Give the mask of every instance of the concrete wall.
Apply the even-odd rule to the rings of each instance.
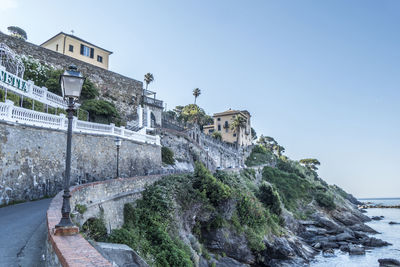
[[[38,199],[47,195],[53,195],[61,190],[65,167],[66,139],[66,132],[4,123],[0,121],[0,204],[10,201]],[[71,185],[109,179],[116,177],[116,150],[113,136],[78,134],[73,134],[73,141],[71,179]],[[123,140],[120,152],[120,177],[127,177],[156,173],[161,169],[161,157],[160,146],[138,143],[131,141]]]
[[[138,101],[133,102],[132,99],[133,96],[139,99],[141,94],[141,89],[144,87],[142,82],[119,74],[84,62],[48,49],[36,45],[7,35],[0,32],[0,43],[4,43],[12,49],[18,54],[23,55],[29,55],[38,60],[59,69],[66,69],[73,62],[84,74],[87,77],[94,82],[101,92],[101,97],[114,103],[124,120],[131,120],[135,117],[137,104]],[[78,47],[73,49],[79,49]]]

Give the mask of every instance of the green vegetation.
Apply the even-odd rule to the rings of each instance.
[[[11,35],[15,37],[23,40],[26,41],[28,37],[27,38],[27,33],[22,28],[15,26],[9,26],[7,28]]]
[[[216,131],[214,132],[213,132],[211,136],[215,139],[222,141],[220,140],[222,140],[222,136],[221,132]]]
[[[121,121],[120,115],[112,102],[102,99],[98,99],[100,94],[98,89],[90,79],[86,79],[83,85],[80,100],[82,104],[80,108],[89,112],[89,120],[94,122],[103,123],[114,123],[119,126],[125,123]],[[23,56],[21,58],[25,66],[24,79],[34,81],[35,85],[45,87],[51,92],[61,96],[62,94],[59,82],[60,75],[63,73],[63,70],[55,69],[48,65],[44,64],[37,60],[29,56],[27,57]],[[84,112],[79,112],[78,118],[82,120],[87,120],[87,114]],[[43,111],[44,107],[39,105],[36,109],[36,101],[35,103],[35,110]],[[54,108],[49,108],[49,113],[55,114]],[[20,101],[14,97],[12,101],[16,102]],[[31,107],[31,105],[27,104],[27,108]]]
[[[99,123],[104,123],[106,124],[114,122],[117,126],[120,124],[120,118],[119,113],[118,113],[114,104],[108,101],[104,100],[91,99],[89,100],[84,101],[80,108],[89,112],[89,117],[90,121],[96,122]]]
[[[77,211],[81,214],[85,213],[87,211],[87,207],[84,205],[80,204],[76,204],[75,209]]]
[[[245,164],[250,167],[252,166],[256,166],[266,164],[271,164],[275,162],[276,162],[276,158],[271,151],[267,150],[264,146],[260,145],[258,145],[253,148],[251,153],[247,159],[246,158]]]
[[[146,91],[147,89],[149,84],[153,82],[154,81],[154,77],[152,73],[147,73],[146,75],[145,73],[144,80],[146,84]]]
[[[142,195],[142,199],[138,200],[135,207],[129,204],[125,204],[124,213],[125,222],[122,229],[114,230],[108,238],[108,242],[124,243],[136,250],[149,264],[156,266],[193,266],[190,257],[190,251],[188,247],[173,234],[175,226],[172,215],[173,209],[172,194],[181,191],[180,182],[185,177],[171,176],[163,180],[158,182],[146,188]]]
[[[174,165],[175,163],[174,154],[172,150],[167,147],[164,147],[164,145],[161,149],[162,162],[165,164],[170,165]]]
[[[106,240],[107,234],[107,230],[105,226],[104,221],[100,218],[90,218],[82,225],[82,229],[84,233],[85,236],[90,239],[101,242]]]
[[[193,91],[193,95],[195,98],[194,103],[196,106],[196,102],[197,98],[201,95],[201,90],[199,88],[195,88]]]
[[[205,111],[197,105],[195,104],[188,104],[190,105],[182,106],[176,106],[176,108],[172,111],[167,111],[167,114],[171,117],[181,122],[188,123],[194,123],[200,125],[200,126],[212,124],[213,122],[213,118],[205,113]]]

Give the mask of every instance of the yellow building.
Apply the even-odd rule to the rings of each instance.
[[[220,132],[222,139],[222,141],[234,144],[238,144],[241,146],[247,146],[252,144],[251,128],[250,119],[251,116],[249,112],[245,110],[241,111],[237,110],[231,110],[231,109],[224,112],[213,114],[214,124],[210,125],[203,126],[203,133],[210,135],[216,132]],[[231,129],[231,125],[234,120],[236,116],[242,117],[244,122],[244,126],[237,129]]]
[[[109,56],[112,52],[99,47],[77,37],[76,36],[60,32],[42,44],[40,46],[49,49],[74,58],[96,66],[106,69],[108,69],[109,65]]]

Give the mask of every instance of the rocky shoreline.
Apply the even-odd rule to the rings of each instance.
[[[375,208],[382,208],[386,209],[387,208],[391,208],[400,209],[400,205],[392,205],[386,206],[388,205],[371,204],[367,203],[368,204],[358,205],[358,208],[364,210],[364,209]]]
[[[391,244],[383,240],[377,238],[371,235],[379,233],[364,223],[373,220],[361,212],[356,206],[344,205],[338,209],[328,212],[322,210],[314,214],[310,220],[298,220],[298,226],[295,232],[303,241],[315,251],[315,254],[306,260],[311,260],[317,253],[321,253],[325,257],[334,257],[337,250],[349,253],[349,255],[364,255],[366,251],[377,247],[390,246]]]

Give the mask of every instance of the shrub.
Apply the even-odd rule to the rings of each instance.
[[[137,251],[143,257],[149,262],[153,262],[155,266],[194,266],[190,259],[190,249],[168,231],[172,228],[172,219],[173,205],[171,195],[176,191],[177,184],[174,180],[179,180],[179,176],[172,176],[147,187],[143,193],[142,198],[136,201],[136,206],[129,204],[124,205],[124,216],[125,220],[123,229],[114,230],[109,237],[107,241],[126,244]]]
[[[105,241],[107,236],[107,230],[104,223],[102,219],[96,218],[89,218],[82,226],[82,230],[85,232],[86,236],[96,241]]]
[[[257,195],[258,198],[270,211],[279,216],[282,213],[281,202],[279,195],[275,188],[273,188],[273,186],[263,182],[259,188],[259,191]]]
[[[164,147],[161,148],[162,162],[168,165],[174,165],[175,163],[174,154],[172,150],[167,147],[162,146]]]
[[[251,153],[247,159],[246,158],[245,164],[248,166],[254,166],[266,164],[275,162],[276,159],[272,152],[260,145],[258,145],[253,148]]]
[[[214,132],[213,132],[211,136],[216,139],[221,141],[222,139],[222,134],[220,132],[216,131]]]
[[[289,173],[276,169],[269,167],[264,167],[263,172],[263,179],[269,182],[275,186],[286,208],[292,211],[296,211],[299,202],[310,202],[312,199],[312,191],[313,187],[311,183],[293,173]]]
[[[222,202],[228,199],[231,195],[231,191],[230,187],[218,180],[211,174],[209,170],[205,168],[203,164],[196,162],[195,165],[193,188],[199,190],[199,192],[211,202],[214,206],[218,206]]]
[[[76,203],[75,210],[77,211],[81,214],[85,213],[87,211],[87,207],[85,205],[77,204]]]
[[[326,193],[318,191],[315,195],[315,199],[320,206],[325,208],[329,210],[331,210],[335,208],[336,206],[334,202],[333,197],[329,195]]]
[[[112,103],[108,101],[104,100],[100,100],[90,99],[92,100],[87,100],[82,103],[81,108],[89,112],[89,115],[90,121],[101,123],[107,123],[115,122],[120,119],[120,116],[116,109],[115,105]]]

